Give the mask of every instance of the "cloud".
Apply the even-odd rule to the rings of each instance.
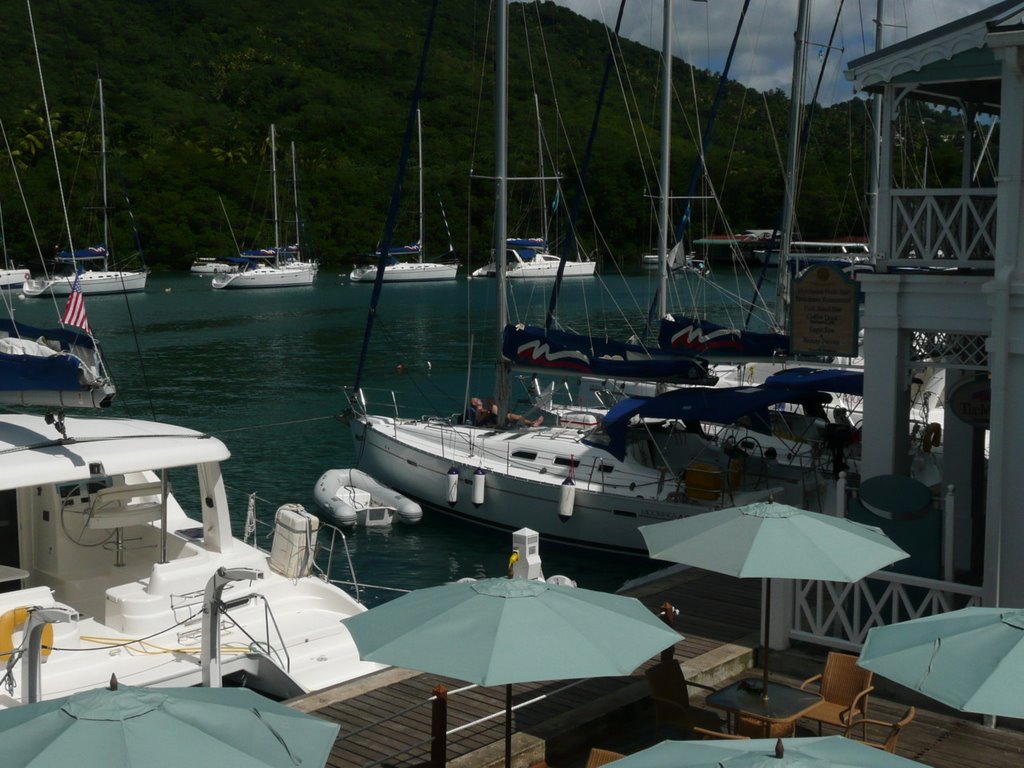
[[[843,74],[849,61],[874,50],[874,19],[877,0],[845,0],[831,47],[829,41],[840,0],[820,0],[812,4],[810,46],[808,53],[808,94],[824,68],[818,100],[826,105],[851,98],[854,90]],[[753,0],[747,13],[731,71],[731,78],[758,90],[780,89],[788,93],[791,87],[794,37],[798,3],[792,0]],[[743,4],[742,0],[673,0],[674,54],[703,69],[722,71]],[[890,45],[989,7],[991,0],[904,0],[900,3],[889,3],[883,14],[883,44]],[[621,33],[624,37],[652,48],[661,49],[663,8],[662,0],[627,0]],[[555,0],[555,3],[613,27],[619,6],[619,0]]]

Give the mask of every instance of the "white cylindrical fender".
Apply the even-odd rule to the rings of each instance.
[[[574,481],[567,477],[563,482],[560,488],[560,494],[558,510],[559,517],[561,521],[566,522],[572,517],[574,509],[575,492],[576,490]]]
[[[473,504],[478,507],[483,504],[485,495],[485,486],[486,470],[479,466],[474,472],[473,479],[473,489],[472,496]]]
[[[453,506],[457,503],[458,495],[459,471],[457,467],[453,466],[448,470],[446,477],[447,489],[447,500],[449,505]]]

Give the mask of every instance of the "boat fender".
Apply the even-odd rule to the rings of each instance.
[[[14,648],[13,641],[13,633],[24,625],[28,621],[30,607],[25,606],[9,610],[0,615],[0,664],[8,661]],[[41,640],[42,646],[41,650],[44,660],[51,654],[53,643],[53,624],[46,624],[43,629]]]
[[[447,488],[447,499],[449,506],[453,506],[457,503],[458,497],[458,493],[459,471],[457,467],[453,465],[448,471],[446,476]]]
[[[483,504],[485,496],[485,486],[486,470],[478,466],[474,472],[473,481],[473,489],[472,498],[474,506],[479,507]]]
[[[559,518],[562,522],[566,522],[571,519],[574,510],[575,490],[576,492],[575,484],[572,478],[567,477],[563,482],[560,488],[560,493],[558,511]]]
[[[940,446],[941,442],[942,425],[936,422],[931,422],[925,428],[922,434],[921,443],[923,452],[930,452],[932,448]]]

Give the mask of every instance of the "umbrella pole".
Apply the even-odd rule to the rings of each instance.
[[[513,712],[512,701],[512,684],[506,684],[506,712],[505,735],[505,768],[511,768],[512,724],[512,716]]]
[[[763,638],[763,656],[762,663],[763,671],[762,700],[768,700],[768,670],[770,618],[771,604],[771,578],[764,579],[765,584],[764,597]]]

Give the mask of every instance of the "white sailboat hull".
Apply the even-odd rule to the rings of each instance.
[[[31,279],[30,271],[27,269],[16,269],[0,269],[0,289],[20,289],[27,281]]]
[[[148,273],[143,271],[96,270],[98,271],[83,271],[79,277],[79,283],[83,294],[94,295],[139,292],[145,290]],[[29,297],[50,296],[65,297],[70,295],[74,279],[74,275],[49,278],[30,279],[24,282],[23,291],[24,295]]]
[[[399,262],[401,263],[387,265],[384,271],[383,282],[419,282],[456,279],[458,264],[419,262]],[[376,278],[378,270],[377,266],[356,267],[350,274],[349,279],[353,282],[373,282]]]
[[[770,480],[754,483],[728,494],[701,499],[695,488],[690,496],[680,490],[678,478],[627,457],[621,462],[605,451],[581,442],[582,432],[561,428],[496,431],[492,429],[448,424],[438,420],[413,421],[371,415],[354,418],[351,423],[360,468],[383,483],[433,509],[491,527],[512,531],[527,526],[549,541],[640,555],[647,551],[638,530],[640,526],[705,512],[718,507],[749,503],[773,496],[776,501],[803,504],[803,473],[799,469],[776,467]],[[574,461],[574,499],[569,518],[563,505],[563,484]],[[449,504],[449,472],[454,468],[458,474],[456,501]],[[693,461],[715,450],[706,443],[692,443]],[[485,472],[483,481],[475,480],[480,468]],[[483,486],[474,499],[475,482]],[[748,477],[755,478],[752,464]]]
[[[507,279],[529,278],[536,279],[556,279],[559,263],[558,257],[549,256],[542,259],[535,259],[528,262],[509,262],[506,266],[505,275]],[[594,276],[596,269],[596,262],[590,261],[566,261],[562,277],[583,277]],[[472,273],[472,277],[495,277],[496,267],[491,263],[483,267],[479,268]]]
[[[317,269],[315,264],[306,264],[301,267],[297,266],[275,267],[269,266],[233,273],[217,275],[212,279],[211,284],[214,289],[246,289],[303,286],[308,286],[312,285],[316,276]]]

